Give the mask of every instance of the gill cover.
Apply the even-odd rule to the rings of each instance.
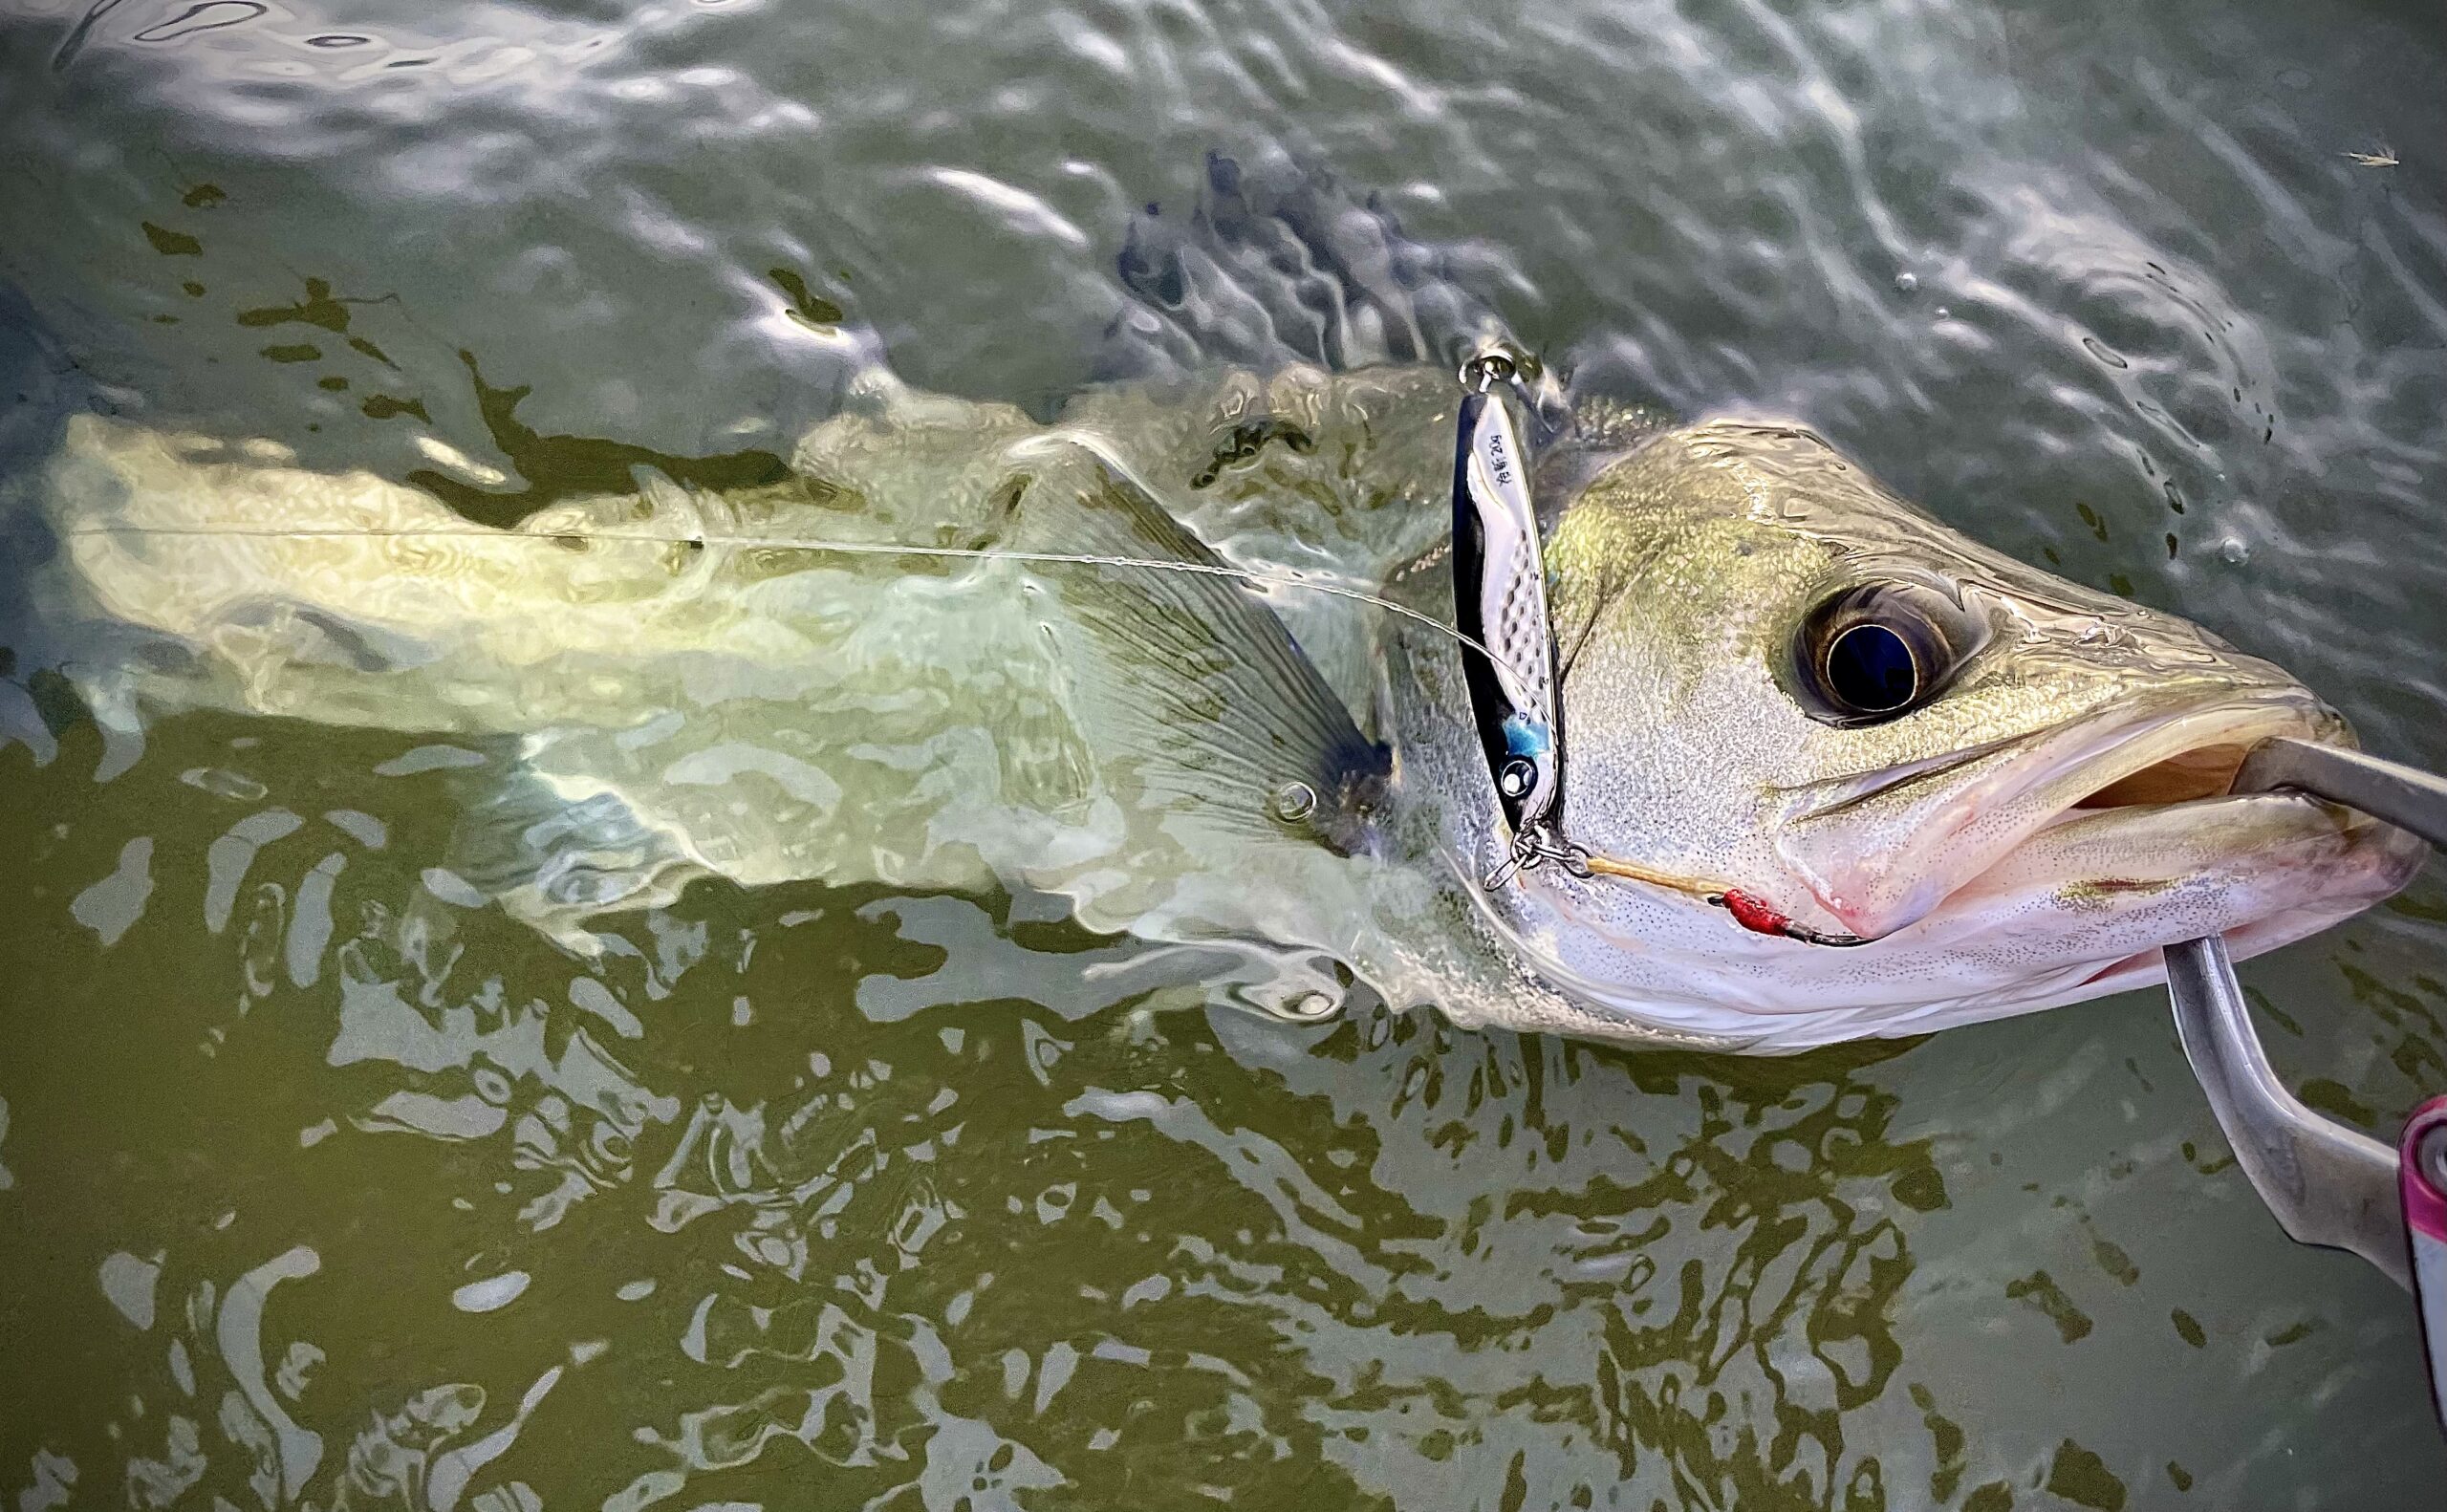
[[[1602,875],[1680,892],[1725,910],[1742,929],[1816,945],[1848,946],[1867,943],[1862,937],[1818,931],[1798,923],[1755,894],[1592,853],[1561,836],[1561,706],[1540,534],[1527,484],[1527,461],[1508,410],[1490,391],[1517,372],[1510,358],[1488,353],[1464,365],[1460,376],[1466,391],[1458,413],[1453,536],[1457,627],[1464,637],[1462,656],[1475,724],[1512,839],[1506,857],[1483,879],[1488,889],[1504,886],[1518,873],[1553,859],[1578,877]]]

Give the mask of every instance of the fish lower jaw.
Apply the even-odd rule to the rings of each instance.
[[[1520,938],[1511,946],[1559,990],[1599,1011],[1646,1027],[1723,1037],[1755,1053],[1783,1053],[1849,1039],[1919,1034],[2071,1004],[2163,982],[2162,946],[2214,934],[2240,959],[2271,950],[2337,924],[2396,892],[2419,870],[2428,849],[2410,834],[2292,795],[2262,794],[2141,809],[2089,811],[2053,825],[1914,923],[1856,948],[1834,950],[1741,930],[1725,919],[1692,918],[1662,903],[1640,921],[1580,919],[1559,937],[1582,941],[1567,963]]]
[[[2281,948],[2334,926],[2388,896],[2384,893],[2356,902],[2329,898],[2218,932],[2233,961],[2241,961]],[[2162,984],[2166,979],[2163,944],[2127,955],[2099,968],[2082,981],[2076,990],[2046,1005],[2055,1005]]]
[[[2222,935],[2241,953],[2264,950],[2337,922],[2394,894],[2420,869],[2428,849],[2413,835],[2295,794],[2266,793],[2210,798],[2159,806],[2067,810],[1914,923],[1887,938],[1896,949],[1972,949],[1998,940],[2061,940],[2071,958],[2086,939],[2095,942],[2098,979],[2155,971],[2158,948],[2187,939]]]
[[[2111,840],[2056,879],[2067,882],[2091,881],[2111,892],[2115,883],[2150,875],[2163,853],[2213,864],[2231,847],[2199,844],[2200,832],[2236,812],[2219,806],[2258,801],[2227,790],[2250,748],[2278,736],[2348,744],[2351,735],[2334,713],[2300,688],[2270,686],[2125,706],[2012,744],[1943,791],[1863,831],[1841,814],[1807,818],[1777,843],[1796,882],[1838,927],[1872,940],[1887,938],[1958,911],[1960,901],[2028,875],[2032,856],[2061,850],[2067,833],[2135,839],[2116,827],[2137,825],[2156,833],[2120,854]],[[1859,841],[1899,819],[1913,827],[1911,837],[1883,845]]]
[[[2118,829],[2131,835],[2133,817],[2173,822],[2178,810],[2256,804],[2265,844],[2228,844],[2217,860],[2189,868],[2170,853],[2149,867],[2128,853],[2112,872],[2055,872],[2009,880],[2003,863],[1910,926],[1852,951],[1825,952],[1784,941],[1763,941],[1765,951],[1788,951],[1774,967],[1763,951],[1750,957],[1762,972],[1727,983],[1727,999],[1743,1004],[1726,1022],[1750,1026],[1756,1051],[1787,1051],[1850,1038],[1916,1034],[2046,1009],[2163,983],[2163,946],[2185,940],[2218,935],[2237,960],[2267,952],[2330,927],[2393,895],[2418,871],[2428,850],[2414,836],[2376,823],[2340,819],[2311,801],[2289,796],[2261,795],[2176,806],[2148,813],[2118,810],[2066,823],[2062,830],[2095,840]],[[2278,828],[2291,830],[2291,844],[2274,843]]]

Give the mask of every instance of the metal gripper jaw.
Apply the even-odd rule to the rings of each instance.
[[[2294,1097],[2278,1078],[2262,1047],[2223,941],[2213,937],[2166,947],[2168,985],[2179,1040],[2243,1171],[2286,1233],[2300,1242],[2350,1250],[2413,1291],[2436,1415],[2447,1432],[2447,1096],[2433,1097],[2414,1110],[2394,1148],[2321,1116]],[[2292,788],[2356,809],[2447,845],[2447,780],[2356,752],[2280,739],[2255,749],[2237,776],[2234,791]]]

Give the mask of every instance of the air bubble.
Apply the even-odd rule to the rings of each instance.
[[[1333,994],[1321,990],[1312,990],[1295,997],[1285,1005],[1283,1011],[1288,1018],[1303,1022],[1316,1022],[1331,1016],[1339,1008],[1339,1003]]]
[[[1276,817],[1286,823],[1299,823],[1313,815],[1317,806],[1317,797],[1313,789],[1305,783],[1294,781],[1286,784],[1275,790],[1272,800],[1272,810]]]
[[[1898,292],[1908,294],[1916,292],[1918,287],[1918,281],[1916,274],[1907,270],[1896,273],[1894,281],[1895,287]]]
[[[2218,548],[2218,554],[2222,561],[2231,566],[2241,566],[2248,562],[2250,555],[2249,547],[2240,538],[2229,536],[2222,540]]]

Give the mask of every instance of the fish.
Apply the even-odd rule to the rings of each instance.
[[[1594,861],[1588,876],[1554,868],[1506,910],[1508,932],[1548,979],[1572,983],[1585,1000],[1722,1032],[1728,1007],[1754,1026],[1750,1048],[1798,1048],[1848,1037],[1891,1037],[2032,1011],[2163,982],[2161,945],[2214,934],[2249,955],[2313,934],[2394,893],[2427,854],[2415,836],[2298,794],[2229,791],[2244,755],[2270,737],[2351,745],[2345,719],[2285,673],[2183,619],[2073,585],[1974,543],[1895,496],[1820,438],[1793,424],[1723,419],[1666,431],[1595,471],[1559,514],[1548,546],[1571,767],[1561,833]],[[1738,891],[1770,922],[1736,940],[1700,905]],[[1686,1019],[1661,998],[1709,1005]],[[1795,932],[1848,948],[1796,943]]]
[[[1503,337],[1480,313],[1428,331],[1398,245],[1360,216],[1369,248],[1330,335],[1289,357],[1190,340],[1201,360],[1091,384],[1045,421],[1011,405],[918,391],[870,358],[771,484],[713,492],[641,465],[632,491],[559,501],[508,526],[479,525],[428,491],[371,473],[310,469],[269,440],[231,442],[79,413],[18,504],[57,537],[39,597],[96,720],[133,738],[147,718],[201,707],[476,744],[489,765],[467,788],[451,873],[572,951],[598,949],[588,919],[673,901],[693,879],[1003,893],[1051,902],[1092,930],[1136,937],[1226,1001],[1310,1022],[1368,997],[1475,1026],[1750,1054],[1931,1032],[2161,983],[2161,945],[2219,934],[2242,957],[2327,929],[2403,887],[2426,855],[2415,837],[2305,796],[2228,791],[2244,753],[2272,736],[2350,745],[2348,722],[2292,677],[2189,622],[2037,571],[1938,523],[1797,421],[1740,413],[1681,421],[1627,398],[1574,392],[1525,352],[1518,407],[1542,544],[1562,780],[1541,818],[1555,858],[1522,866],[1468,693],[1470,643],[1454,628],[1455,354]],[[1171,262],[1135,238],[1123,270],[1165,286],[1154,347],[1174,353],[1199,290],[1257,265],[1252,219],[1212,214],[1201,233],[1240,241]],[[1280,214],[1272,232],[1332,238],[1354,225]]]

